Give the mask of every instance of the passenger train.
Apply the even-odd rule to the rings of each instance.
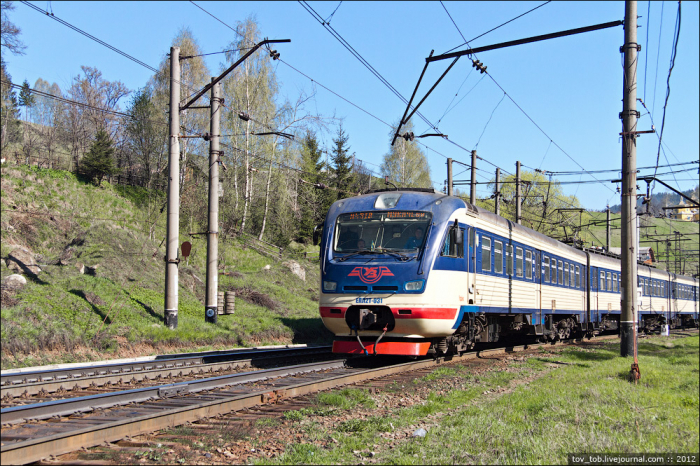
[[[332,351],[340,353],[400,355],[415,356],[466,351],[479,342],[494,342],[525,335],[545,342],[618,330],[621,312],[621,267],[619,259],[590,250],[579,250],[452,196],[418,188],[399,190],[381,190],[335,202],[313,235],[321,244],[321,290],[319,308],[324,325],[335,335]],[[667,324],[673,326],[697,326],[699,306],[698,280],[638,264],[639,301],[638,326],[639,331],[654,331]]]

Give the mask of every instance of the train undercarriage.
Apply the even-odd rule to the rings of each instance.
[[[491,343],[521,340],[528,337],[541,341],[555,341],[583,337],[585,333],[577,315],[545,315],[543,324],[532,323],[531,314],[505,314],[467,313],[454,334],[450,336],[433,340],[429,353],[440,354],[446,354],[470,350],[478,343]]]

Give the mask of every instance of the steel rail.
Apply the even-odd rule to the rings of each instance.
[[[41,420],[59,416],[65,416],[134,403],[140,403],[151,400],[189,393],[194,393],[234,385],[267,380],[271,378],[288,376],[303,372],[324,370],[344,367],[345,360],[305,364],[293,366],[225,375],[192,381],[187,381],[151,387],[147,387],[45,402],[36,403],[0,409],[0,422],[4,425],[35,420]]]
[[[155,431],[268,403],[276,403],[281,400],[354,383],[459,361],[550,346],[555,343],[539,343],[498,348],[455,355],[447,361],[442,358],[402,363],[379,368],[359,369],[341,366],[342,362],[309,364],[237,375],[240,381],[242,376],[250,376],[249,383],[253,382],[246,393],[239,390],[211,391],[195,394],[194,389],[198,387],[198,391],[211,390],[216,385],[212,379],[150,388],[151,400],[141,405],[132,405],[110,411],[99,411],[90,416],[58,422],[41,422],[19,426],[20,431],[14,435],[4,428],[0,459],[1,464],[22,464],[37,461],[52,456]],[[285,370],[297,375],[288,379],[278,378]],[[620,337],[615,335],[595,338],[601,340]],[[85,409],[95,409],[94,402],[92,406],[84,405]],[[354,360],[372,361],[368,357]],[[317,371],[329,371],[320,375]],[[28,427],[35,427],[34,432]]]
[[[0,390],[0,398],[11,398],[23,395],[34,395],[42,392],[51,393],[63,389],[84,388],[122,382],[125,376],[131,376],[130,380],[141,381],[147,378],[166,377],[176,372],[181,376],[201,371],[210,372],[231,367],[231,371],[237,367],[283,358],[287,359],[296,356],[306,356],[331,352],[331,346],[320,347],[288,348],[273,350],[220,352],[204,353],[192,356],[177,356],[172,358],[112,364],[106,364],[32,371],[3,375]]]

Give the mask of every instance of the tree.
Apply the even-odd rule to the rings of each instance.
[[[91,178],[95,180],[99,187],[103,177],[113,175],[118,172],[114,160],[114,150],[113,143],[108,134],[103,128],[97,131],[95,140],[90,149],[83,159],[82,164],[83,172]]]
[[[322,158],[323,155],[316,136],[311,130],[307,130],[302,142],[301,163],[301,175],[307,183],[300,183],[298,189],[299,206],[301,214],[299,232],[300,239],[307,239],[312,237],[314,227],[323,220],[329,206],[330,194],[328,190],[320,189],[313,185],[321,183],[327,186],[327,167]]]
[[[122,130],[117,116],[101,110],[120,111],[119,101],[131,92],[119,81],[109,81],[103,78],[101,72],[96,68],[81,66],[82,73],[74,77],[72,84],[67,93],[69,99],[85,104],[90,107],[72,105],[68,107],[64,128],[66,141],[70,145],[74,163],[74,167],[77,171],[80,155],[86,152],[98,131],[105,130],[113,141],[118,141]]]
[[[31,121],[36,124],[35,130],[41,133],[40,145],[44,150],[47,155],[48,166],[53,167],[56,157],[56,149],[58,146],[62,126],[65,120],[65,109],[63,103],[54,99],[39,94],[34,96],[36,101],[32,108],[30,115]],[[51,85],[46,81],[39,77],[33,86],[35,90],[58,97],[62,95],[59,87],[55,82]]]
[[[12,53],[16,55],[23,55],[26,47],[19,38],[21,30],[10,21],[8,14],[15,8],[11,1],[3,0],[0,6],[1,14],[0,35],[1,46],[7,48]]]
[[[8,84],[13,80],[7,71],[5,62],[0,56],[0,149],[3,153],[11,141],[16,139],[19,133],[19,112],[16,91]]]
[[[390,181],[392,181],[399,187],[411,187],[428,188],[432,186],[429,166],[425,155],[416,142],[399,137],[390,148],[389,152],[385,155],[380,169],[383,176],[388,176]],[[414,128],[411,120],[403,126],[407,133],[412,133]],[[389,134],[390,138],[394,138],[395,128]]]
[[[341,123],[338,128],[337,136],[333,141],[334,146],[332,150],[331,159],[333,163],[333,186],[338,189],[337,198],[344,198],[352,195],[350,189],[354,182],[354,177],[352,161],[354,158],[354,152],[351,156],[349,153],[350,147],[347,142],[349,137],[345,132]]]
[[[136,92],[127,111],[132,118],[126,122],[126,134],[128,147],[140,165],[140,172],[147,187],[151,188],[151,179],[154,171],[159,174],[166,164],[164,137],[158,113],[151,97],[151,91],[146,88]]]
[[[521,204],[523,224],[539,232],[552,237],[562,237],[570,235],[574,229],[578,228],[579,215],[559,209],[581,208],[579,200],[574,196],[565,195],[561,186],[557,181],[533,171],[521,170],[522,185],[521,192],[523,198]],[[515,175],[509,175],[501,180],[501,194],[500,215],[515,222],[516,204],[515,194],[516,192]],[[491,199],[476,202],[478,206],[493,211],[495,201]],[[493,190],[495,186],[495,179],[488,184]]]
[[[268,132],[275,124],[276,109],[275,101],[278,91],[278,85],[269,54],[266,49],[262,48],[248,58],[228,75],[223,82],[222,89],[226,101],[236,111],[227,113],[222,120],[222,129],[237,136],[231,138],[233,160],[231,164],[233,169],[227,180],[233,183],[234,192],[233,205],[223,206],[230,226],[237,223],[240,218],[240,232],[245,231],[254,199],[255,187],[255,171],[264,167],[250,159],[272,152],[274,142],[265,136],[254,136],[253,132]],[[239,59],[255,44],[261,41],[259,27],[254,18],[250,17],[236,25],[238,40],[226,47],[232,50],[226,54],[226,63],[221,66],[222,71]],[[239,206],[239,183],[243,188],[243,200],[242,213]],[[240,164],[241,180],[239,181],[239,159],[241,154],[243,159]]]
[[[25,122],[29,121],[28,120],[28,111],[35,103],[35,98],[31,91],[28,81],[25,79],[22,85],[19,95],[19,105],[25,108]]]

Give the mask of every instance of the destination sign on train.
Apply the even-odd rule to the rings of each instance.
[[[379,212],[376,211],[372,212],[358,212],[347,214],[346,219],[351,220],[380,220],[384,218],[395,219],[427,219],[429,214],[427,212],[413,211],[399,211]]]

